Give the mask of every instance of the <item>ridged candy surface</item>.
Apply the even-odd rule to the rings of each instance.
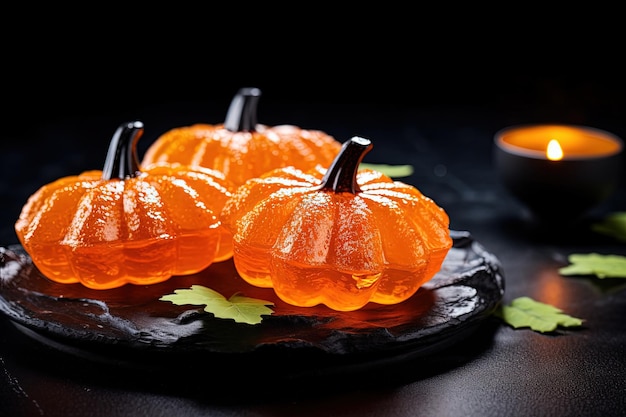
[[[224,173],[227,179],[235,185],[240,185],[249,179],[257,177],[273,169],[292,166],[305,171],[317,167],[315,165],[328,166],[340,150],[341,144],[331,136],[319,130],[308,130],[290,125],[283,125],[270,127],[258,124],[253,131],[232,131],[225,128],[223,124],[196,124],[189,126],[175,128],[163,134],[147,149],[142,162],[145,165],[156,162],[180,163],[193,166],[199,166],[217,170]]]
[[[182,165],[156,164],[146,168],[134,178],[102,180],[102,171],[88,171],[76,176],[65,177],[43,186],[28,198],[15,225],[16,234],[40,271],[49,278],[59,283],[80,283],[92,289],[108,289],[128,284],[152,284],[164,281],[174,275],[183,275],[198,272],[212,263],[230,258],[232,254],[232,235],[222,226],[218,216],[233,187],[221,173],[209,170],[191,169]]]
[[[348,311],[359,309],[368,303],[393,304],[406,300],[438,272],[452,244],[449,229],[449,218],[443,209],[413,186],[395,181],[379,172],[367,169],[360,170],[356,177],[360,193],[338,192],[320,188],[325,170],[319,169],[306,172],[292,168],[280,168],[248,181],[237,189],[222,211],[222,220],[234,237],[234,262],[239,273],[246,281],[255,286],[273,288],[280,298],[290,304],[304,307],[323,304],[335,310]]]

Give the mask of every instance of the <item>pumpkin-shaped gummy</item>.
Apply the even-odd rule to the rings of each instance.
[[[184,275],[198,272],[212,263],[232,258],[232,235],[222,226],[218,216],[234,186],[225,179],[222,173],[207,169],[191,168],[178,164],[154,164],[140,169],[136,151],[136,143],[143,133],[143,123],[136,121],[120,125],[112,138],[103,170],[86,171],[78,175],[61,178],[38,189],[23,207],[15,226],[17,236],[34,263],[45,276],[59,283],[80,283],[92,289],[109,289],[128,284],[152,284],[164,281],[175,275]]]
[[[234,236],[234,262],[239,275],[250,284],[273,289],[282,300],[290,304],[303,307],[324,304],[334,310],[347,311],[359,309],[369,302],[388,305],[405,301],[438,272],[452,244],[449,228],[449,219],[444,210],[414,187],[392,179],[378,171],[358,168],[364,156],[372,147],[370,140],[356,137],[345,143],[330,168],[304,172],[292,167],[280,168],[248,181],[237,189],[222,210],[222,221]]]
[[[214,169],[224,173],[227,179],[236,185],[241,185],[248,179],[256,177],[273,169],[289,166],[304,170],[312,169],[317,165],[328,166],[341,148],[341,144],[331,136],[319,130],[309,130],[291,125],[269,126],[257,123],[257,107],[261,92],[256,88],[241,88],[231,102],[224,124],[208,124],[202,123],[171,129],[156,139],[146,151],[142,163],[147,164],[158,162],[175,162]]]

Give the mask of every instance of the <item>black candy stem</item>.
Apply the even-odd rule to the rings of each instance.
[[[348,141],[344,142],[340,151],[322,179],[322,183],[320,186],[320,190],[339,192],[349,192],[355,194],[362,192],[357,182],[357,175],[360,164],[364,157],[373,147],[373,145],[370,140],[360,137],[355,136]]]
[[[231,101],[225,120],[224,125],[227,130],[234,132],[250,132],[256,130],[257,120],[257,107],[259,99],[261,95],[261,90],[257,88],[241,88]]]
[[[140,165],[136,150],[137,142],[142,135],[145,127],[141,121],[132,121],[120,125],[115,132],[111,140],[102,173],[102,180],[123,179],[136,176],[140,171]]]

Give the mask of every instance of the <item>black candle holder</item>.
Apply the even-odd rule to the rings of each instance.
[[[504,185],[513,196],[528,209],[533,219],[543,224],[566,224],[579,220],[608,199],[614,192],[621,178],[623,142],[620,138],[608,132],[590,127],[566,125],[520,125],[506,128],[496,132],[494,139],[494,161],[496,171]],[[552,138],[564,143],[563,158],[559,160],[549,160],[547,153],[547,144]]]

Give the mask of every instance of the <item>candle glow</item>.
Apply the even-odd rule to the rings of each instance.
[[[600,130],[582,126],[552,125],[532,125],[513,127],[508,129],[499,135],[499,144],[514,153],[534,158],[553,160],[562,159],[572,160],[589,159],[595,159],[620,153],[622,149],[622,143],[609,133]],[[554,147],[554,153],[558,152],[558,146],[562,153],[561,158],[556,157],[556,154],[548,153],[550,147]],[[553,141],[557,141],[557,145],[549,145]]]

